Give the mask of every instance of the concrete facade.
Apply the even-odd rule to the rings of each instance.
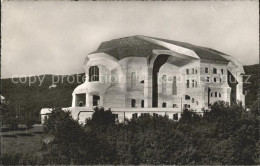
[[[135,116],[139,116],[143,113],[147,113],[155,115],[169,115],[170,119],[175,114],[180,114],[185,107],[200,112],[202,108],[210,108],[211,104],[219,100],[223,100],[230,103],[240,101],[244,104],[242,75],[244,72],[242,64],[229,55],[211,49],[173,41],[143,36],[133,36],[125,38],[116,39],[102,43],[98,50],[87,55],[83,66],[86,76],[86,81],[75,89],[72,95],[72,105],[71,109],[73,117],[78,119],[83,123],[85,118],[91,117],[93,110],[92,108],[96,106],[100,107],[111,108],[112,112],[118,115],[119,120],[126,118],[130,119]],[[94,75],[90,71],[95,68],[94,76],[98,77],[98,80],[93,81],[88,78]],[[230,76],[234,79],[229,79]]]

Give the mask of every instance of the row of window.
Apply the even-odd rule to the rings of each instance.
[[[136,108],[137,106],[136,105],[136,101],[137,100],[133,99],[131,101],[131,106],[132,108]],[[167,103],[165,102],[163,102],[162,105],[163,108],[166,108],[167,107]],[[144,100],[141,100],[141,108],[144,108]],[[174,108],[178,108],[177,104],[173,104],[172,107]]]
[[[217,82],[217,78],[215,76],[213,79],[215,83]],[[210,82],[210,76],[209,78],[208,76],[206,81],[209,82]],[[219,77],[219,82],[222,83],[222,79],[220,78]]]
[[[191,80],[191,87],[197,87],[198,85],[197,81],[193,80]],[[190,80],[187,80],[186,83],[186,87],[189,88],[190,86]]]
[[[211,93],[211,97],[213,97],[213,93],[214,94],[216,94],[214,96],[216,97],[221,97],[221,93],[216,92],[214,93],[213,92]]]
[[[173,114],[173,120],[178,120],[178,113],[174,113],[176,114]],[[138,113],[134,113],[133,115],[132,113],[132,118],[135,119],[139,118],[138,117]],[[141,113],[141,116],[148,116],[151,114],[147,113]],[[154,118],[155,117],[156,117],[160,116],[156,113],[153,113]],[[117,116],[114,117],[117,117],[116,120],[118,117],[118,116],[116,113]]]
[[[205,73],[209,73],[209,68],[207,67],[205,67]],[[217,69],[215,68],[213,68],[213,74],[217,74]],[[224,74],[224,69],[221,69],[221,74]]]
[[[197,74],[198,73],[196,69],[192,68],[191,70],[191,74]],[[190,69],[186,69],[186,74],[189,75],[190,73]]]

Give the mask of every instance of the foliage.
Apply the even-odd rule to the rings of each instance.
[[[204,116],[199,115],[192,111],[187,110],[183,111],[180,121],[175,121],[166,116],[161,116],[157,117],[151,116],[142,116],[136,119],[127,120],[123,123],[115,123],[115,118],[110,110],[106,111],[103,109],[95,109],[92,119],[88,119],[86,125],[82,126],[72,119],[69,113],[58,111],[54,111],[50,116],[45,125],[45,131],[47,135],[53,135],[55,140],[51,143],[52,152],[49,145],[45,159],[51,164],[167,164],[171,165],[178,164],[213,164],[217,165],[222,164],[239,164],[246,165],[259,164],[259,120],[254,110],[246,111],[241,105],[229,106],[225,102],[221,101],[212,105],[211,111],[205,111]],[[52,150],[55,144],[57,150]],[[55,156],[56,160],[49,160]]]

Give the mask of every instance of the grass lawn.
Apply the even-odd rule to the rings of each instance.
[[[41,126],[35,126],[27,131],[26,132],[25,128],[19,128],[18,130],[14,131],[10,131],[7,129],[2,129],[1,133],[0,131],[1,143],[1,154],[8,153],[8,154],[13,153],[17,153],[32,152],[37,155],[41,153],[42,144],[43,132],[43,127]]]

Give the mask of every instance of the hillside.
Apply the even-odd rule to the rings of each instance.
[[[72,97],[72,93],[75,88],[79,85],[83,83],[82,79],[84,74],[77,74],[73,75],[67,75],[63,76],[59,75],[45,75],[37,76],[35,81],[34,81],[34,77],[29,77],[21,79],[22,83],[13,83],[13,81],[18,82],[18,78],[12,79],[1,79],[2,88],[1,95],[5,97],[7,104],[12,106],[13,109],[17,110],[28,111],[32,111],[39,112],[40,109],[45,107],[49,108],[54,107],[67,107],[71,106]],[[52,79],[56,81],[60,80],[57,84],[56,82],[57,87],[53,88],[49,88],[52,84]],[[68,83],[74,79],[76,80],[78,77],[79,82],[75,81],[72,83]],[[28,83],[31,78],[31,82],[35,82],[36,83]],[[43,80],[41,85],[40,80]]]
[[[245,101],[246,105],[250,106],[256,102],[257,102],[258,90],[259,76],[258,78],[259,70],[259,64],[255,64],[255,65],[244,66],[245,74],[250,76],[248,80],[246,81],[250,83],[245,83],[244,83]],[[246,75],[245,79],[248,77]],[[245,80],[243,81],[245,82]]]
[[[80,74],[77,76],[76,74],[74,75],[59,76],[55,75],[41,75],[40,78],[44,78],[41,87],[37,76],[37,81],[29,86],[29,76],[25,83],[13,83],[11,79],[2,79],[1,95],[5,97],[7,102],[12,105],[14,109],[19,110],[29,111],[33,110],[37,112],[42,108],[47,107],[67,107],[71,106],[72,97],[72,93],[75,88],[82,83],[82,78],[85,74]],[[252,83],[249,84],[244,84],[244,91],[246,95],[246,105],[250,105],[256,102],[257,98],[258,82],[258,64],[255,65],[245,66],[244,67],[246,75],[252,75],[248,81]],[[59,83],[56,83],[57,87],[49,89],[49,87],[52,83],[54,77],[56,81],[59,77]],[[68,82],[72,80],[78,78],[79,82],[75,81],[72,83]],[[30,77],[32,81],[34,77]],[[14,81],[17,81],[17,77]],[[63,83],[61,80],[63,77]],[[24,81],[24,79],[21,80]]]

